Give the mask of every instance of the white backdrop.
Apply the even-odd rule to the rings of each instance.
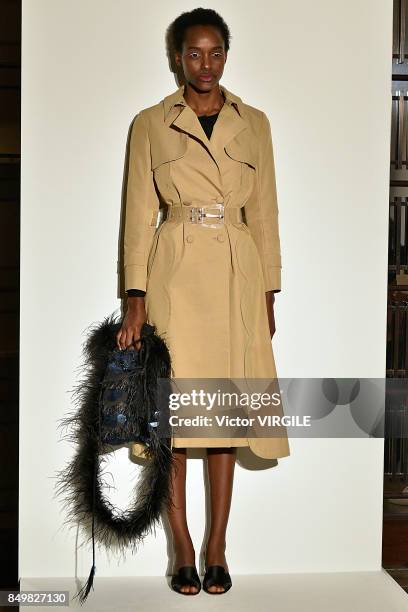
[[[70,458],[71,446],[58,440],[57,422],[71,407],[69,390],[74,384],[86,327],[118,308],[116,268],[125,149],[129,126],[136,113],[174,91],[178,86],[168,68],[164,40],[165,27],[181,12],[193,8],[189,2],[147,4],[139,0],[23,0],[21,298],[20,577],[87,576],[91,565],[91,549],[76,551],[75,533],[63,530],[60,503],[54,497],[54,474]],[[272,124],[279,201],[282,254],[282,292],[275,298],[277,332],[273,340],[279,377],[384,377],[385,367],[389,143],[391,98],[392,0],[358,0],[353,2],[261,0],[249,4],[241,0],[219,0],[215,7],[229,24],[233,37],[222,83],[246,102],[266,111]],[[291,454],[272,469],[249,470],[237,465],[227,551],[232,573],[252,573],[378,570],[381,562],[383,440],[290,439]],[[167,566],[165,532],[160,528],[137,554],[123,562],[97,551],[97,576],[162,575]],[[196,552],[200,551],[205,519],[201,459],[190,459],[188,466],[189,519]],[[125,448],[115,457],[115,473],[121,473],[120,486],[130,484],[138,467],[130,462]]]

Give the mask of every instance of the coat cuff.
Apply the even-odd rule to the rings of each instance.
[[[281,266],[264,266],[264,270],[265,292],[270,291],[281,292]]]
[[[141,290],[146,291],[147,277],[147,266],[143,265],[133,264],[135,265],[129,265],[124,267],[125,287],[125,291],[136,287]]]

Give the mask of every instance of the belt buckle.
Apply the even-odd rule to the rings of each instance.
[[[190,217],[190,222],[195,223],[202,223],[202,219],[204,211],[204,207],[192,207],[189,209]]]
[[[224,203],[217,203],[212,205],[197,207],[190,207],[190,221],[193,223],[197,223],[202,224],[208,227],[218,227],[220,223],[223,223],[224,219]],[[215,223],[203,223],[203,218],[210,218],[219,219],[219,221]],[[221,212],[217,213],[212,213],[206,212],[206,208],[213,209],[217,209]]]

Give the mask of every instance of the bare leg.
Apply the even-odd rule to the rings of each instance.
[[[206,552],[206,567],[210,565],[221,565],[229,572],[225,557],[226,539],[226,533],[232,496],[233,482],[236,454],[236,447],[230,448],[208,448],[207,450],[211,500],[211,527]],[[224,592],[223,586],[214,585],[208,589],[212,592]]]
[[[185,565],[195,565],[195,553],[191,536],[188,529],[186,511],[186,466],[187,462],[186,453],[186,449],[177,448],[173,450],[175,461],[172,473],[171,484],[173,493],[172,500],[175,507],[168,511],[168,516],[173,538],[175,557],[175,564],[172,573],[176,573],[179,568]],[[193,593],[197,592],[197,588],[193,586],[185,586],[180,589],[184,592],[189,592]]]

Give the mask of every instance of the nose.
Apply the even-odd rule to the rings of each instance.
[[[202,66],[205,68],[209,68],[210,64],[210,61],[209,56],[208,56],[205,54],[203,54]]]

